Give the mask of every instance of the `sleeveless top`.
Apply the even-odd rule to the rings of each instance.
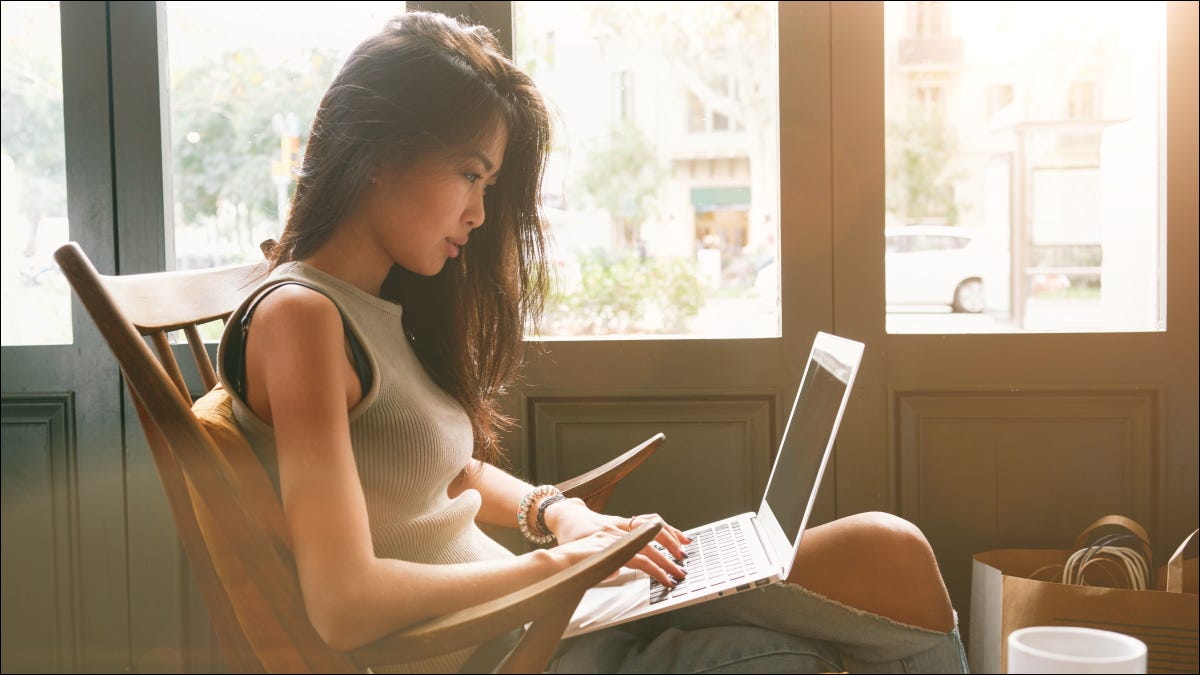
[[[229,318],[218,350],[219,378],[232,397],[234,418],[278,485],[274,429],[252,411],[242,398],[239,385],[243,373],[227,372],[229,363],[240,364],[242,346],[241,319],[259,296],[285,281],[297,281],[326,295],[338,308],[349,338],[358,343],[371,371],[370,386],[360,402],[349,411],[349,426],[353,453],[366,502],[374,551],[378,557],[433,564],[448,564],[508,558],[514,555],[480,530],[474,521],[482,502],[479,492],[469,488],[451,500],[446,490],[472,457],[473,435],[470,420],[460,405],[433,381],[418,359],[404,332],[401,306],[365,292],[351,284],[299,261],[278,266]],[[457,669],[473,650],[467,650],[404,665],[414,672],[449,672]]]

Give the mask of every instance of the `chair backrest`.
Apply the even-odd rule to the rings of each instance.
[[[304,607],[281,506],[262,465],[239,433],[208,425],[198,418],[167,334],[182,329],[206,389],[212,390],[196,406],[219,418],[228,412],[228,395],[222,391],[196,326],[228,317],[266,271],[266,264],[125,276],[101,276],[77,244],[72,242],[57,250],[54,257],[118,360],[145,432],[188,560],[206,605],[228,667],[235,672],[360,672],[348,654],[329,648],[312,627]],[[158,359],[144,341],[147,336],[155,347]]]

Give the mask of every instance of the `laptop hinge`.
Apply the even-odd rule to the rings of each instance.
[[[781,561],[777,561],[778,554],[775,550],[769,539],[765,535],[760,524],[760,520],[755,513],[750,519],[754,528],[756,535],[759,539],[763,550],[767,552],[768,557],[768,561],[778,572],[782,580],[785,566]]]

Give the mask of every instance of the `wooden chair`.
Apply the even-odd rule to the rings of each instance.
[[[404,663],[458,650],[499,636],[529,623],[522,639],[498,668],[498,672],[539,672],[544,669],[583,592],[613,572],[649,542],[662,526],[661,521],[641,526],[598,554],[521,591],[402,630],[356,650],[342,653],[327,646],[312,627],[304,606],[281,504],[258,457],[230,420],[229,395],[221,388],[196,326],[228,317],[265,272],[265,264],[125,276],[101,276],[74,241],[56,250],[55,258],[119,362],[146,435],[188,560],[205,602],[227,666],[234,672],[360,672],[371,666]],[[602,507],[617,482],[648,457],[663,440],[661,433],[597,469],[560,485],[565,493],[582,498],[596,509]],[[182,329],[208,393],[194,406],[166,335]],[[149,337],[158,354],[157,360],[143,338]]]

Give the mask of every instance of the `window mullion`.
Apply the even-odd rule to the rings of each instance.
[[[115,205],[118,272],[124,274],[159,271],[173,268],[175,262],[171,184],[167,168],[170,164],[168,79],[165,4],[160,2],[109,3],[109,17],[112,109],[113,187]]]

